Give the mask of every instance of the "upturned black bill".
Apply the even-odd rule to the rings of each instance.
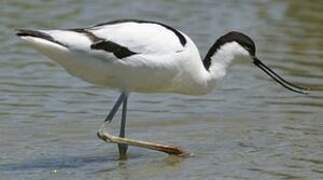
[[[294,92],[302,94],[307,94],[309,93],[305,91],[310,89],[306,88],[299,86],[287,81],[280,76],[275,72],[272,70],[258,59],[259,58],[254,57],[254,64],[262,70],[274,80],[287,89]]]

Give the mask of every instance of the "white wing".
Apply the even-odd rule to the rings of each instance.
[[[113,21],[97,25],[89,28],[79,29],[55,30],[49,30],[33,31],[39,34],[33,36],[45,39],[65,47],[69,50],[82,52],[94,56],[104,57],[108,59],[115,58],[121,59],[138,54],[142,55],[169,54],[180,52],[185,48],[186,40],[184,34],[166,25],[157,22],[133,20],[121,20],[117,21]],[[19,34],[22,36],[23,32]],[[22,30],[22,32],[27,30]]]
[[[146,54],[171,53],[181,51],[185,45],[186,41],[184,35],[180,32],[166,25],[154,22],[146,21],[122,20],[124,21],[116,21],[110,22],[96,26],[88,29],[94,35],[104,40],[108,40],[116,43],[129,49],[134,52]]]

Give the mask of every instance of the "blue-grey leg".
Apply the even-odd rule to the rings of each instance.
[[[104,122],[110,123],[117,112],[120,106],[123,102],[127,95],[127,93],[123,92],[122,92],[115,103],[113,107],[106,118]]]
[[[124,138],[125,136],[126,119],[127,111],[127,103],[128,95],[129,94],[125,93],[124,92],[125,96],[123,99],[122,117],[121,119],[120,130],[119,137],[120,137]],[[127,153],[128,145],[126,144],[118,144],[119,153],[120,157],[120,159],[126,159],[127,157]]]
[[[102,139],[102,133],[104,133],[104,131],[109,123],[110,123],[117,112],[121,105],[122,104],[123,104],[122,111],[122,115],[121,120],[119,137],[124,138],[125,136],[126,117],[127,109],[127,105],[128,93],[126,92],[122,92],[115,103],[108,115],[105,119],[104,123],[101,126],[98,132],[98,136]],[[128,145],[126,144],[118,144],[119,153],[120,155],[120,159],[126,159],[127,157],[127,153]]]
[[[101,126],[98,131],[98,136],[104,132],[104,131],[108,125],[110,123],[117,112],[119,108],[123,102],[125,98],[127,95],[127,93],[123,92],[122,92],[115,103],[108,115],[105,119],[104,123]]]
[[[175,146],[169,145],[158,144],[150,142],[131,139],[125,138],[126,117],[127,113],[127,107],[128,93],[126,92],[122,92],[109,114],[105,121],[99,130],[97,134],[99,138],[107,142],[112,143],[116,143],[118,144],[119,154],[120,159],[127,159],[127,154],[128,144],[134,146],[155,150],[163,152],[170,154],[181,156],[185,156],[189,154],[180,148]],[[110,134],[106,131],[104,131],[106,123],[107,124],[109,124],[121,105],[122,104],[123,104],[121,121],[120,128],[120,132],[119,137],[114,136]]]

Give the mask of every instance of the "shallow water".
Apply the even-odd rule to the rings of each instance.
[[[0,2],[0,99],[0,179],[191,179],[323,179],[323,54],[323,3],[319,1],[270,0],[226,1],[203,0],[199,1],[185,0],[169,1],[165,0],[111,1],[100,0],[95,2],[72,0],[43,1],[39,0],[5,0]],[[129,148],[129,161],[118,161],[116,145],[102,143],[96,136],[96,132],[118,93],[89,84],[69,75],[60,67],[18,40],[14,35],[14,29],[19,27],[38,28],[72,27],[85,26],[104,21],[130,17],[142,19],[158,20],[176,27],[190,35],[204,55],[216,38],[232,29],[245,32],[256,41],[258,57],[289,80],[317,89],[310,95],[306,96],[293,93],[282,88],[253,66],[241,61],[233,67],[220,88],[209,95],[200,97],[193,97],[170,94],[131,94],[129,106],[127,132],[129,137],[180,145],[195,154],[192,158],[182,159],[139,148]],[[117,131],[119,121],[117,117],[111,127]]]

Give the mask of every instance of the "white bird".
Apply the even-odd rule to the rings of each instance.
[[[128,92],[135,92],[149,93],[162,92],[169,92],[190,95],[200,95],[207,94],[216,87],[218,81],[222,79],[226,74],[228,67],[237,59],[244,59],[253,63],[281,85],[292,91],[305,94],[306,89],[293,84],[285,80],[260,61],[256,56],[256,49],[255,44],[252,39],[243,33],[232,31],[220,37],[212,46],[202,61],[202,59],[196,46],[192,40],[186,34],[167,25],[158,22],[141,20],[127,19],[108,22],[85,28],[52,30],[33,30],[21,29],[17,31],[17,35],[25,40],[42,53],[63,66],[70,74],[92,83],[106,86],[121,91],[121,94],[105,120],[105,123],[110,123],[117,110],[123,104],[120,133],[120,137],[125,137],[125,131],[127,104]],[[126,144],[118,144],[119,148],[120,156],[125,156],[127,149]]]

